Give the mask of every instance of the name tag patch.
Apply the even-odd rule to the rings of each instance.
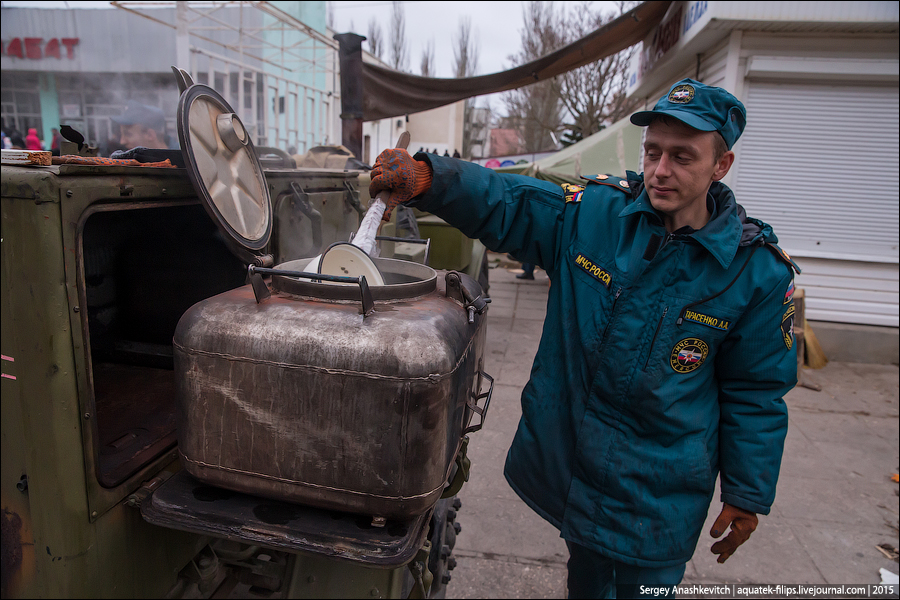
[[[729,321],[689,310],[685,312],[684,319],[693,322],[713,328],[722,331],[728,331],[730,325]]]
[[[611,276],[608,271],[597,265],[580,253],[575,257],[575,264],[582,268],[587,273],[594,278],[604,284],[606,288],[609,288],[611,284]]]
[[[703,341],[698,338],[686,338],[677,343],[672,350],[670,357],[670,365],[676,373],[687,373],[696,370],[702,365],[709,353],[709,346]]]

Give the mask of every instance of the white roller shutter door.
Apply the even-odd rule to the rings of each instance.
[[[754,216],[773,225],[781,246],[803,266],[805,256],[813,273],[800,275],[796,283],[807,291],[807,319],[866,324],[898,326],[898,191],[900,187],[898,172],[898,87],[842,83],[834,85],[751,81],[745,99],[749,122],[740,143],[734,188],[739,202]]]

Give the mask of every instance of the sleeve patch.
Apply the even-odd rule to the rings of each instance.
[[[781,323],[781,330],[784,342],[788,350],[792,350],[794,343],[794,317],[795,307],[792,302],[784,314]]]
[[[789,284],[784,296],[783,304],[789,304],[793,299],[795,288],[793,278]]]
[[[584,186],[566,183],[560,184],[564,191],[566,203],[573,202],[577,203],[581,201],[583,196]]]

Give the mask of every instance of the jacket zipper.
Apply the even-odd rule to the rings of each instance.
[[[613,320],[616,303],[621,293],[622,289],[620,286],[615,293],[607,324],[602,335],[600,345],[602,347],[605,341],[611,324]]]
[[[645,371],[646,371],[653,348],[654,345],[664,319],[668,311],[668,307],[665,307],[661,317],[660,318],[654,333],[643,369]]]

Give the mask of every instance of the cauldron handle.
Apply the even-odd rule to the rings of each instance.
[[[374,301],[365,276],[351,277],[329,275],[297,271],[291,271],[276,269],[258,267],[252,264],[248,266],[248,273],[252,281],[255,275],[279,275],[291,277],[305,278],[314,280],[344,283],[354,283],[358,285],[360,289],[363,317],[367,316],[374,311]],[[253,287],[257,302],[259,303],[266,298],[260,296],[255,285]]]
[[[461,435],[463,435],[480,430],[482,427],[489,407],[493,389],[494,379],[489,375],[483,371],[478,371],[478,386],[476,392],[471,393],[471,396],[466,403],[469,409],[480,416],[480,422],[475,425],[467,426]],[[486,379],[491,383],[488,391],[482,394],[476,393],[480,390],[482,377]],[[486,398],[483,408],[476,405],[481,398]]]

